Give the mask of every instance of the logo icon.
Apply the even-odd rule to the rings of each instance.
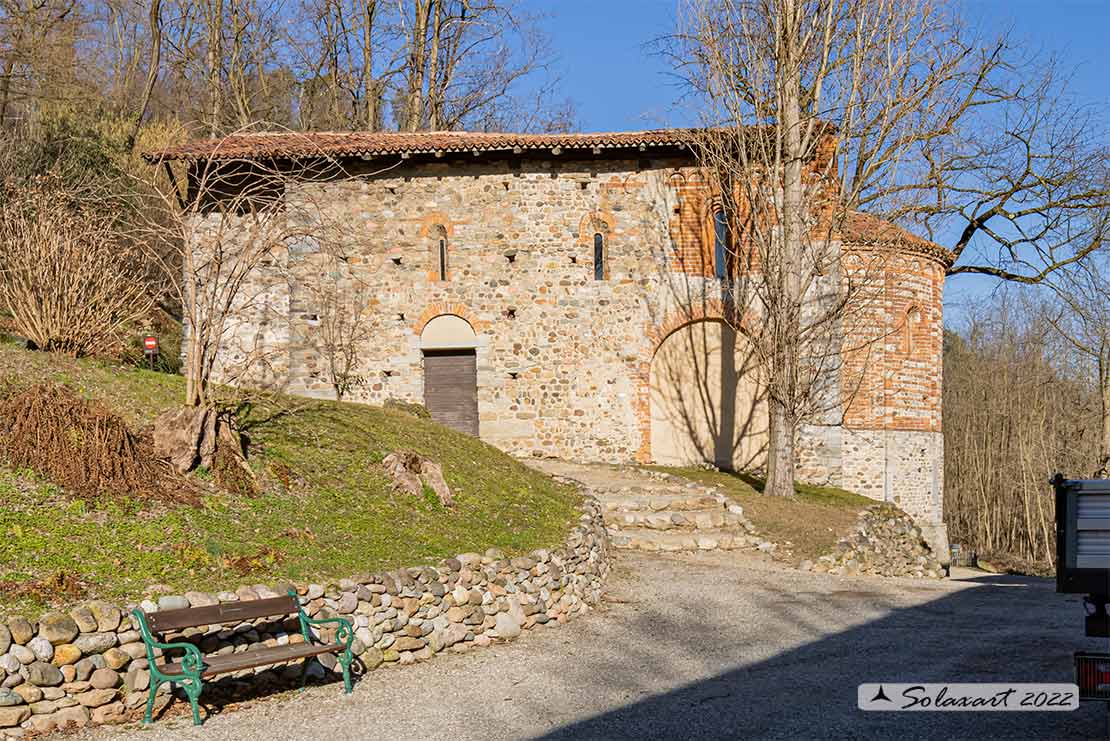
[[[875,702],[880,700],[888,702],[893,702],[885,693],[883,685],[880,684],[877,692],[874,697],[871,698],[871,702]]]

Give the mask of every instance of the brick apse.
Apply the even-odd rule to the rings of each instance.
[[[218,143],[198,142],[159,153],[166,160],[185,160],[194,180],[202,163],[255,160],[287,165],[325,155],[342,165],[344,177],[294,179],[283,187],[282,200],[289,212],[308,211],[345,226],[341,249],[310,239],[291,242],[253,275],[220,359],[223,369],[254,363],[250,382],[305,396],[334,397],[325,361],[312,337],[321,331],[320,276],[342,274],[336,285],[358,288],[366,298],[362,314],[368,334],[358,351],[358,378],[347,399],[374,405],[393,399],[427,404],[433,415],[514,455],[606,462],[712,463],[735,467],[758,467],[767,429],[758,378],[743,335],[721,321],[725,286],[720,276],[712,201],[677,130],[610,134],[530,135],[460,133],[240,134]],[[799,431],[799,475],[806,481],[836,485],[897,504],[915,516],[934,542],[943,537],[941,403],[942,286],[949,253],[888,223],[857,212],[835,234],[847,273],[864,266],[873,276],[871,302],[842,338],[843,363],[834,379],[835,407]]]

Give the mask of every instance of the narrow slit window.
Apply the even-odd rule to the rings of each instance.
[[[605,280],[605,253],[604,236],[600,233],[595,233],[593,238],[594,250],[594,279],[598,281]]]
[[[442,237],[438,240],[438,254],[439,276],[439,280],[446,281],[447,277],[447,250],[446,239]]]
[[[723,280],[728,277],[727,265],[730,239],[728,221],[723,210],[716,210],[713,218],[714,234],[714,262],[715,278]]]

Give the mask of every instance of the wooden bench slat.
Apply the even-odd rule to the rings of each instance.
[[[326,653],[333,653],[344,650],[343,644],[316,645],[301,643],[246,651],[235,654],[204,656],[205,668],[201,677],[209,677],[224,673],[300,659]],[[182,674],[181,662],[171,662],[158,667],[163,674],[173,676]]]
[[[266,599],[220,603],[215,605],[160,611],[145,614],[152,631],[159,633],[206,625],[233,625],[252,619],[297,613],[298,603],[294,597],[281,596]]]

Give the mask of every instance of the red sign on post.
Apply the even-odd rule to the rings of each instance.
[[[158,340],[156,336],[144,336],[143,341],[144,353],[148,360],[150,370],[154,371],[155,358],[158,353]]]

